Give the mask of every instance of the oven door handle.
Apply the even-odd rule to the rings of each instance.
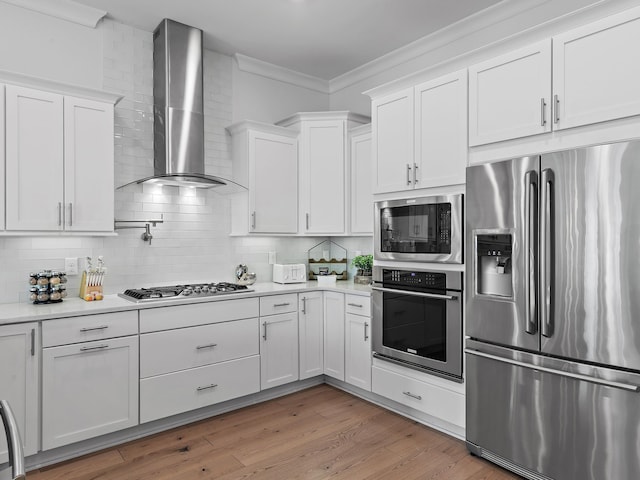
[[[390,293],[394,293],[406,295],[423,297],[430,298],[447,300],[452,301],[458,300],[458,296],[454,295],[434,294],[409,291],[379,287],[370,287],[375,291],[385,292]]]

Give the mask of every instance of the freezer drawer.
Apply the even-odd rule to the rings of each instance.
[[[466,415],[467,421],[466,434],[469,449],[474,453],[507,467],[528,478],[576,479],[589,480],[640,478],[640,457],[637,452],[640,441],[640,393],[636,390],[640,382],[640,375],[563,361],[560,372],[560,360],[488,346],[485,348],[467,348]]]

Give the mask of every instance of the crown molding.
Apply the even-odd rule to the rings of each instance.
[[[305,121],[330,120],[338,120],[362,124],[370,123],[371,119],[367,116],[348,111],[322,111],[320,112],[298,112],[277,122],[276,125],[284,127],[290,127],[295,126]]]
[[[502,0],[502,1],[455,23],[386,54],[330,80],[330,92],[335,93],[352,85],[416,58],[440,49],[486,28],[537,7],[552,0]]]
[[[297,138],[298,134],[296,130],[272,124],[250,120],[242,120],[226,127],[227,132],[233,136],[248,130],[258,130],[264,133],[268,133],[286,136],[293,138]]]
[[[329,81],[301,73],[273,64],[244,55],[237,53],[234,56],[240,70],[246,72],[251,73],[275,80],[287,83],[328,95],[329,93]]]
[[[106,11],[80,4],[70,0],[0,0],[0,1],[50,16],[58,18],[92,28],[95,28],[100,20],[107,15]]]

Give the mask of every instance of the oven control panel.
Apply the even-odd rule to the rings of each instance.
[[[446,289],[446,274],[433,272],[400,270],[390,269],[383,269],[383,284],[391,286],[401,286],[422,288],[435,289]]]

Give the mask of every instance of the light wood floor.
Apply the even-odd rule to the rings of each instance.
[[[27,480],[100,480],[251,479],[388,479],[506,480],[519,478],[481,459],[469,455],[462,442],[343,392],[327,385],[321,385],[300,392],[155,435],[77,459],[28,473]]]

